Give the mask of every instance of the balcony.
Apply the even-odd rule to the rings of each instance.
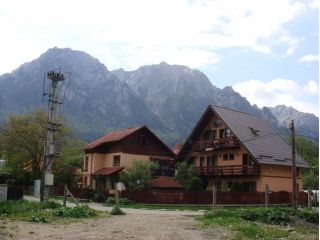
[[[193,144],[192,149],[193,152],[199,152],[216,150],[232,148],[240,148],[240,142],[233,137],[229,137],[227,138],[211,140],[205,140],[197,141]]]
[[[233,165],[229,166],[223,166],[203,167],[197,167],[197,172],[198,170],[199,175],[204,176],[259,176],[260,174],[260,166],[258,165]]]

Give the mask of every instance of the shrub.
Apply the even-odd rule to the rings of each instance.
[[[310,223],[317,224],[319,224],[319,215],[318,211],[307,209],[301,209],[303,210],[299,210],[297,216],[302,219]]]
[[[113,215],[125,215],[125,211],[124,213],[118,206],[114,206],[112,209],[110,214]]]
[[[248,221],[257,221],[272,224],[280,224],[285,225],[291,223],[293,220],[293,213],[292,209],[286,208],[266,208],[268,209],[262,208],[257,208],[253,209],[244,209],[241,215],[241,218]]]
[[[11,200],[0,203],[0,214],[11,214],[28,212],[33,210],[34,211],[44,209],[53,209],[61,207],[62,206],[58,203],[52,201],[44,202],[31,202],[24,200],[17,200],[19,201],[14,200]]]
[[[186,187],[186,190],[189,191],[202,191],[203,189],[203,183],[201,179],[197,176],[193,176],[188,183]]]
[[[27,220],[31,222],[42,223],[48,223],[49,221],[46,216],[45,216],[40,212],[38,213],[37,213],[31,216],[31,217]]]
[[[97,211],[88,207],[87,205],[80,205],[73,208],[64,207],[62,208],[57,209],[53,211],[53,215],[57,217],[70,218],[85,218],[97,216]]]

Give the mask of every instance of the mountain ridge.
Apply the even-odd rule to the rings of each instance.
[[[212,84],[205,74],[198,70],[181,65],[171,65],[164,62],[147,66],[142,66],[136,70],[128,71],[121,69],[109,71],[107,67],[97,59],[82,51],[76,51],[69,48],[51,48],[35,60],[25,63],[10,73],[6,73],[0,76],[0,89],[7,89],[0,97],[0,121],[4,122],[11,114],[22,114],[41,107],[42,82],[44,73],[63,66],[64,70],[72,73],[72,82],[67,92],[64,106],[66,118],[75,129],[76,135],[88,141],[103,135],[108,131],[138,125],[147,125],[162,138],[171,145],[178,141],[184,141],[208,105],[213,104],[231,108],[266,118],[280,133],[284,127],[286,119],[282,122],[281,113],[276,113],[274,109],[265,107],[261,109],[249,103],[246,98],[234,91],[232,87],[218,88]],[[315,139],[318,139],[318,133],[312,135],[312,131],[306,125],[303,132],[310,135]],[[300,129],[298,125],[304,122],[297,119],[297,129]],[[301,118],[301,114],[295,114],[296,117]],[[283,107],[282,111],[287,112]]]

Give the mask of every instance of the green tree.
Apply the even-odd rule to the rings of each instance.
[[[194,165],[188,165],[186,161],[185,163],[184,161],[176,164],[176,174],[175,179],[179,182],[186,187],[187,187],[190,181],[194,176],[198,176],[197,170],[196,169]]]
[[[120,181],[121,181],[131,190],[139,190],[148,189],[150,186],[155,170],[159,168],[159,164],[149,161],[134,161],[131,167],[127,168],[127,171],[121,173],[120,177]]]
[[[203,183],[200,177],[196,176],[193,176],[188,183],[187,187],[186,188],[187,191],[202,191],[203,189]]]
[[[53,167],[54,172],[55,176],[55,185],[62,185],[66,184],[69,186],[73,186],[77,184],[81,177],[81,174],[83,170],[83,161],[84,153],[81,148],[84,146],[85,142],[81,140],[69,139],[62,150],[62,155],[58,158],[57,158]]]
[[[47,124],[47,113],[43,110],[36,110],[36,111],[28,113],[24,115],[14,116],[9,117],[7,122],[0,126],[0,144],[1,154],[6,161],[6,170],[13,174],[18,183],[25,184],[30,184],[32,180],[41,178],[41,168],[44,157],[44,143],[46,138]],[[67,128],[62,128],[61,132],[57,133],[57,138],[64,144],[67,138],[71,133],[71,129]]]
[[[297,151],[302,157],[305,161],[307,161],[310,166],[310,169],[305,170],[304,174],[303,175],[303,188],[305,189],[309,188],[314,189],[319,189],[319,144],[316,142],[306,137],[302,136],[297,136],[296,139],[296,147]]]

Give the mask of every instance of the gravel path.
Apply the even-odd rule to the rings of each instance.
[[[140,240],[200,240],[225,239],[231,236],[230,231],[222,227],[203,230],[199,228],[198,223],[192,216],[174,216],[150,214],[128,214],[123,216],[113,216],[100,219],[95,219],[85,220],[80,222],[67,224],[41,224],[25,222],[7,222],[7,228],[12,230],[11,238],[19,240],[38,240],[49,239],[82,240],[92,239],[117,240],[123,239]]]
[[[0,224],[0,240],[4,239],[27,240],[35,240],[52,239],[57,240],[61,239],[70,240],[118,240],[122,239],[139,240],[198,240],[227,239],[232,235],[229,229],[222,227],[200,229],[199,222],[195,220],[195,215],[201,215],[203,212],[193,211],[170,211],[156,210],[134,209],[124,208],[123,210],[128,214],[121,216],[107,216],[103,218],[96,219],[82,220],[73,223],[65,224],[46,224],[17,221],[5,221]],[[89,203],[89,207],[99,210],[109,210],[111,209],[100,204]],[[25,196],[25,200],[38,201],[38,199],[30,196]],[[68,206],[75,206],[71,203],[68,203]]]

